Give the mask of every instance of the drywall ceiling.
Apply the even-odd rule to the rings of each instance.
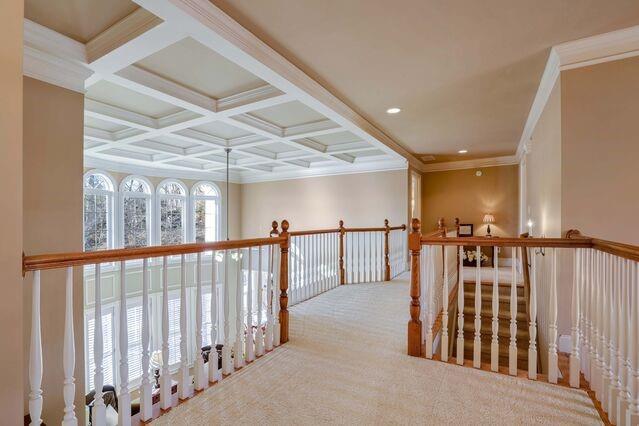
[[[305,72],[411,152],[421,155],[433,153],[436,162],[514,154],[548,57],[549,49],[556,44],[639,24],[639,3],[635,0],[520,0],[457,1],[407,0],[392,2],[377,0],[320,1],[314,0],[212,0],[214,4]],[[401,114],[387,115],[386,109],[395,106],[402,108]],[[456,154],[461,148],[470,151],[466,157]]]

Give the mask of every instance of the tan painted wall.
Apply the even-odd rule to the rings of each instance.
[[[0,105],[0,180],[3,184],[2,197],[0,197],[0,209],[2,213],[0,224],[0,283],[2,294],[0,301],[0,334],[3,348],[0,352],[0,375],[2,382],[0,389],[0,411],[3,417],[0,423],[16,425],[23,423],[23,387],[22,374],[24,362],[23,342],[21,257],[22,247],[22,106],[23,102],[22,83],[23,1],[2,1],[0,5],[0,14],[2,21],[0,28],[0,90],[2,94],[2,101]]]
[[[425,173],[422,176],[422,231],[430,231],[436,229],[438,219],[443,216],[448,226],[453,226],[455,217],[459,217],[461,223],[474,223],[474,235],[486,235],[486,226],[482,223],[484,214],[493,213],[497,222],[491,226],[491,234],[498,236],[509,236],[516,235],[518,215],[518,165],[508,166],[490,167],[479,169],[472,169]],[[478,177],[475,174],[477,170],[482,170],[482,176]]]
[[[639,215],[639,191],[636,186],[639,181],[639,72],[639,58],[637,57],[562,72],[562,78],[562,226],[564,230],[576,228],[588,235],[633,244],[639,244],[639,227],[636,222]]]
[[[241,207],[240,203],[241,197],[241,185],[230,183],[229,186],[230,197],[229,214],[230,218],[229,225],[229,239],[240,239],[240,227]],[[222,200],[221,225],[221,236],[223,239],[225,235],[226,211],[224,206],[227,199],[225,182],[215,181],[211,181],[217,185],[220,190]],[[115,172],[108,170],[102,170],[109,174],[115,181],[117,189],[119,190],[119,186],[123,179],[130,175],[127,173]],[[150,181],[153,186],[153,190],[157,189],[158,184],[168,178],[155,176],[143,175]],[[195,183],[199,182],[199,180],[177,178],[186,185],[189,192]],[[85,172],[91,170],[91,168],[84,168]]]
[[[406,170],[355,174],[247,184],[242,185],[242,238],[256,237],[268,235],[270,221],[288,219],[293,230],[299,230],[317,228],[336,228],[340,219],[344,220],[346,226],[383,226],[384,219],[388,218],[393,225],[406,223],[407,215],[408,180]]]
[[[24,251],[29,254],[82,250],[82,222],[83,126],[83,95],[33,79],[24,77],[24,201]],[[64,377],[62,367],[65,297],[65,271],[42,272],[41,303],[44,372],[42,388],[44,393],[43,418],[47,424],[61,423],[64,404],[61,391]],[[82,269],[76,268],[74,272],[74,319],[76,354],[75,382],[76,386],[76,407],[79,419],[83,423],[84,393],[83,319]],[[24,311],[25,325],[31,325],[31,285],[24,285],[25,307]],[[25,346],[28,351],[29,326],[25,326]],[[25,367],[25,383],[29,382]],[[31,284],[31,274],[26,283]]]

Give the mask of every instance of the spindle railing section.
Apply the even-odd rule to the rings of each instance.
[[[422,236],[419,220],[413,219],[409,242],[411,259],[410,318],[408,325],[408,354],[514,375],[526,375],[530,379],[592,389],[611,423],[623,425],[639,425],[639,247],[584,237],[577,231],[570,231],[565,238],[527,238],[447,237],[445,231]],[[491,284],[483,280],[481,261],[474,266],[474,318],[464,318],[464,268],[463,246],[473,246],[478,255],[495,247],[510,248],[509,275],[499,268],[500,257],[494,256]],[[524,313],[518,312],[517,293],[523,282],[523,268],[530,268],[529,296],[526,303],[528,329],[527,372],[518,371],[517,317]],[[557,315],[559,308],[571,310],[571,345],[567,371],[561,372],[559,367]],[[457,301],[456,335],[448,336],[448,312],[453,295]],[[538,335],[542,335],[547,343],[543,349],[547,354],[547,371],[540,372]],[[456,292],[451,291],[449,280],[451,255],[455,257],[457,279]],[[482,313],[489,313],[491,327],[487,337],[482,334]],[[472,338],[472,358],[465,360],[464,341]],[[558,300],[560,286],[570,286],[569,299]],[[473,321],[474,333],[469,336],[464,334],[464,321]],[[489,345],[490,359],[482,360],[482,345]],[[508,324],[507,335],[500,333],[499,325],[503,320]],[[483,305],[487,291],[482,292],[489,285],[490,306]],[[450,351],[449,339],[456,339],[456,354]],[[435,319],[439,315],[442,319],[442,328],[435,330]],[[506,346],[507,359],[500,358],[500,346]],[[507,314],[500,313],[500,303],[508,304]],[[439,308],[435,307],[434,299],[439,297],[444,301]],[[560,282],[559,277],[573,275],[569,282]],[[540,271],[539,262],[546,262],[545,271]],[[443,268],[437,269],[439,258],[443,258]],[[529,266],[523,260],[526,254],[530,260]],[[579,382],[581,373],[587,383]],[[562,267],[566,273],[558,274]]]
[[[31,337],[29,359],[29,416],[32,424],[40,424],[44,400],[42,389],[43,368],[57,368],[43,363],[40,308],[40,287],[44,270],[66,269],[65,306],[65,324],[63,344],[63,367],[64,425],[77,425],[74,370],[76,357],[73,302],[73,267],[91,266],[93,274],[94,313],[93,342],[93,387],[95,391],[90,421],[97,425],[105,425],[106,407],[103,396],[104,374],[104,355],[102,289],[103,265],[119,266],[119,294],[120,312],[118,332],[119,385],[117,390],[119,426],[150,420],[161,410],[169,410],[176,402],[173,389],[177,375],[177,401],[186,399],[288,341],[288,317],[289,293],[293,305],[347,282],[382,281],[396,275],[402,270],[401,252],[406,247],[404,235],[405,225],[391,228],[386,220],[384,228],[344,228],[342,221],[337,229],[289,232],[289,223],[284,219],[280,230],[274,221],[268,238],[72,253],[24,256],[23,271],[32,275]],[[142,309],[141,324],[130,324],[141,329],[142,351],[142,376],[139,388],[140,413],[132,417],[128,359],[129,329],[127,309],[127,272],[141,267],[142,281]],[[159,263],[161,267],[161,359],[159,369],[159,390],[154,390],[151,363],[150,268]],[[169,264],[180,260],[179,354],[172,353],[169,343]],[[205,269],[210,271],[211,349],[206,363],[203,349],[203,276]],[[187,268],[195,261],[195,340],[189,345],[187,327],[190,306],[187,302]],[[354,252],[345,252],[350,236],[363,236]],[[171,370],[168,360],[173,356],[180,363],[177,372]],[[159,410],[154,408],[154,396],[159,393]],[[215,349],[221,345],[221,369]],[[216,289],[220,280],[223,285],[220,298]],[[234,290],[235,307],[231,308],[231,294]],[[349,271],[353,281],[345,279]],[[357,275],[350,271],[358,266]]]

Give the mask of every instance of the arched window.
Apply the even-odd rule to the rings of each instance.
[[[192,223],[193,239],[196,243],[215,241],[219,239],[219,206],[220,194],[216,185],[209,182],[199,182],[193,186],[191,193],[192,210],[193,218]]]
[[[164,180],[158,187],[158,205],[159,243],[162,245],[171,245],[184,243],[185,237],[185,223],[186,187],[180,182],[176,180]]]
[[[122,181],[120,188],[121,196],[121,213],[122,244],[124,248],[140,247],[150,245],[150,219],[151,185],[146,179],[136,176],[129,176]]]
[[[84,175],[84,197],[83,208],[84,230],[83,235],[85,251],[92,251],[113,248],[114,244],[113,239],[113,211],[114,189],[113,181],[106,173],[97,171],[90,171]]]

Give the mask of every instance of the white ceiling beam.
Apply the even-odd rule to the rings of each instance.
[[[270,85],[266,85],[261,87],[236,94],[221,98],[217,100],[217,113],[221,116],[227,117],[274,106],[295,100],[293,97]]]
[[[150,117],[121,108],[106,104],[89,98],[85,98],[85,110],[84,115],[90,117],[117,124],[146,131],[151,131],[156,130],[159,126],[158,121]]]
[[[283,138],[290,140],[323,135],[345,131],[343,128],[330,120],[321,120],[323,121],[318,121],[285,128]]]

